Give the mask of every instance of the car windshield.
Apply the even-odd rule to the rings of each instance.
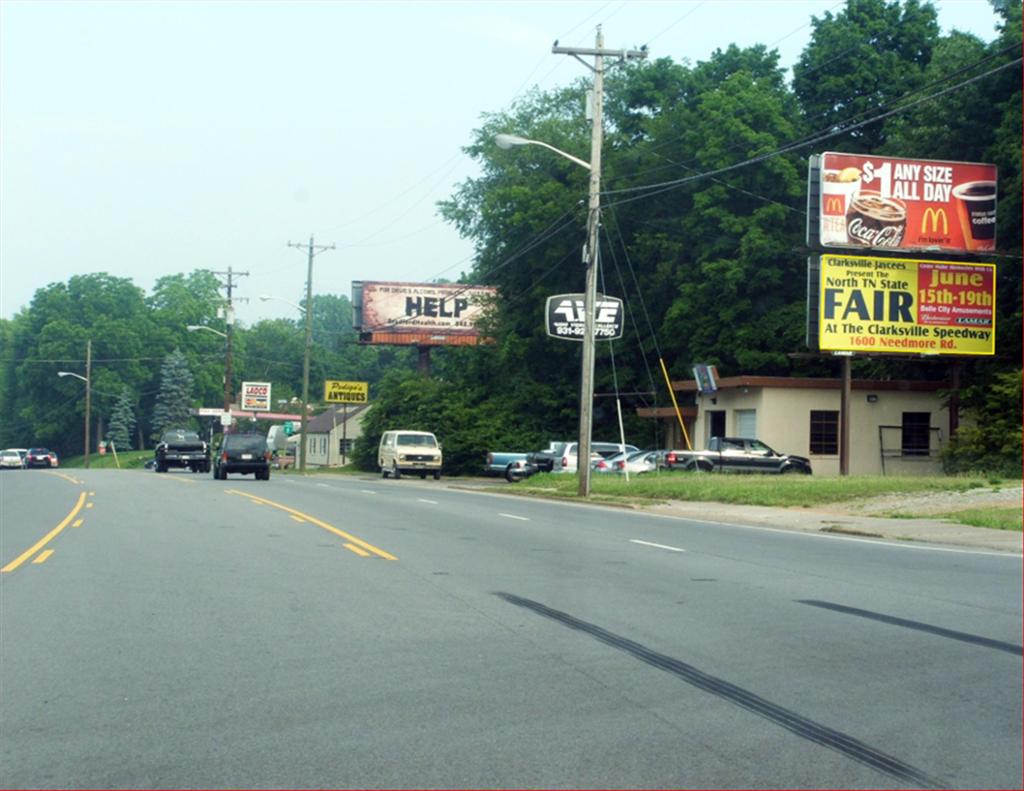
[[[260,435],[229,435],[224,439],[223,449],[235,451],[262,453],[266,448],[266,439]]]
[[[397,444],[404,446],[416,446],[432,448],[436,447],[436,440],[432,435],[414,434],[400,434],[397,438]]]

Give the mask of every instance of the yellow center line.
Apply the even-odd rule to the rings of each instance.
[[[33,560],[33,564],[42,564],[53,554],[54,550],[48,549],[41,553]]]
[[[80,481],[68,474],[52,470],[45,470],[50,474],[62,478],[72,483],[77,485],[83,483]]]
[[[84,491],[79,494],[78,502],[65,519],[38,542],[15,559],[2,568],[0,568],[0,573],[6,573],[16,569],[59,534],[64,529],[68,526],[77,515],[84,505],[87,496]]]
[[[243,496],[257,503],[273,507],[300,518],[339,536],[361,548],[388,560],[396,560],[397,558],[387,552],[320,520],[284,505],[237,490],[225,490],[226,494]]]
[[[362,549],[350,543],[347,543],[343,545],[347,549],[363,557],[369,557],[369,553]]]
[[[73,528],[77,528],[81,526],[84,522],[84,520],[82,519],[78,519],[73,522],[72,526]]]

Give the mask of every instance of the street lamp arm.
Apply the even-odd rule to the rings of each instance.
[[[227,338],[227,334],[210,327],[203,325],[186,325],[186,329],[191,332],[203,330],[203,331],[207,331],[217,335],[223,338]]]
[[[536,145],[549,150],[579,165],[589,171],[592,169],[589,163],[542,141],[534,140],[507,134],[497,134],[494,139],[497,146],[503,149],[507,149],[514,146],[525,145]]]
[[[261,295],[257,298],[264,302],[270,300],[279,301],[289,305],[304,314],[306,311],[304,307],[288,300],[279,297],[268,295]]]
[[[74,377],[87,383],[90,381],[85,377],[76,373],[64,371],[60,371],[56,373],[60,377],[64,377],[69,376]]]

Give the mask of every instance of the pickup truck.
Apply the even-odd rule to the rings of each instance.
[[[163,474],[171,467],[189,468],[194,472],[209,472],[211,468],[210,446],[201,439],[197,432],[186,429],[169,429],[164,432],[155,450],[155,471]]]
[[[529,477],[538,471],[537,467],[527,460],[529,454],[513,452],[488,452],[483,472],[488,475],[500,475],[510,482],[514,482]]]
[[[539,472],[552,472],[556,464],[560,463],[564,449],[571,443],[567,442],[550,442],[546,449],[527,454],[527,462],[534,465]]]
[[[705,472],[759,473],[780,474],[795,473],[812,474],[811,461],[804,457],[779,453],[757,439],[726,437],[712,437],[708,442],[707,449],[702,451],[673,450],[665,453],[665,469]]]

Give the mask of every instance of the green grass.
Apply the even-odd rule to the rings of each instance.
[[[937,515],[937,518],[946,519],[960,524],[993,529],[1022,532],[1022,508],[1001,506],[999,507],[982,507],[966,509]]]
[[[143,469],[145,462],[154,458],[154,452],[150,449],[140,451],[118,451],[117,458],[121,469]],[[95,453],[90,454],[90,469],[118,469],[113,452],[108,452],[102,455]],[[60,468],[84,468],[84,456],[73,456],[60,459]]]
[[[595,475],[590,478],[592,499],[628,501],[632,500],[651,501],[680,500],[781,507],[808,507],[895,494],[919,494],[931,492],[963,491],[993,485],[986,477],[892,477],[870,476],[835,477],[701,474],[676,472],[632,477],[628,483],[618,476]],[[539,474],[508,490],[559,497],[575,497],[578,485],[577,476],[571,475]]]

